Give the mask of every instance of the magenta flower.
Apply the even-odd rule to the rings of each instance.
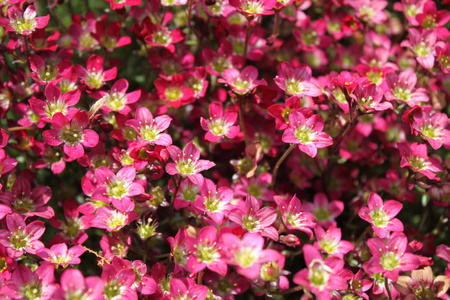
[[[29,35],[37,29],[41,29],[47,26],[50,17],[49,15],[42,17],[36,17],[36,10],[33,5],[29,5],[22,14],[16,6],[10,5],[7,10],[8,18],[10,19],[0,17],[0,25],[4,27],[7,30],[22,35]]]
[[[203,177],[200,173],[201,171],[208,170],[216,164],[207,160],[200,160],[200,152],[197,146],[196,146],[191,142],[186,145],[182,152],[180,148],[172,145],[167,147],[167,151],[169,152],[170,156],[174,162],[166,164],[166,172],[170,175],[174,175],[179,174],[183,177],[189,178],[194,184],[201,185],[203,182]]]
[[[85,129],[90,123],[89,117],[85,111],[78,111],[70,120],[61,113],[56,113],[53,117],[51,122],[53,129],[47,130],[42,133],[45,142],[52,146],[58,146],[63,144],[64,153],[72,159],[80,158],[85,154],[83,146],[88,147],[95,147],[99,140],[98,134],[94,131],[89,129]]]
[[[290,127],[285,130],[282,137],[282,141],[286,143],[298,144],[298,147],[301,151],[314,158],[317,154],[317,149],[327,147],[333,144],[333,141],[330,135],[322,131],[324,127],[324,123],[323,118],[319,115],[306,116],[299,110],[293,109],[289,115],[289,123]]]
[[[330,227],[326,232],[321,226],[316,226],[315,231],[317,240],[314,244],[315,247],[322,250],[330,256],[337,257],[343,260],[343,256],[349,252],[354,249],[354,245],[350,242],[341,240],[342,236],[341,229],[337,227]]]
[[[150,21],[144,21],[144,25],[147,31],[147,34],[144,39],[147,44],[153,47],[162,47],[166,49],[172,53],[174,53],[176,49],[174,44],[181,42],[184,38],[184,32],[180,29],[170,30],[165,24],[171,20],[171,17],[166,16],[163,20],[162,24],[155,24]]]
[[[55,282],[54,273],[54,267],[47,265],[39,266],[34,272],[28,268],[20,264],[13,273],[10,287],[11,289],[11,296],[15,299],[31,299],[48,300],[53,299],[53,294],[57,288],[57,285],[53,283]]]
[[[380,238],[384,238],[388,235],[389,231],[403,231],[404,229],[402,222],[398,219],[394,217],[399,213],[403,206],[400,202],[393,200],[389,200],[383,203],[383,201],[379,195],[375,193],[371,193],[368,199],[368,207],[364,207],[360,209],[358,213],[361,218],[371,224],[372,228],[375,232]]]
[[[229,4],[236,8],[238,12],[242,14],[248,18],[253,18],[257,16],[266,15],[270,15],[274,13],[274,11],[271,11],[278,1],[275,0],[229,0]]]
[[[189,250],[186,244],[186,240],[188,236],[185,228],[180,228],[177,234],[173,237],[168,237],[167,240],[169,242],[171,249],[171,255],[174,259],[175,265],[175,270],[179,270],[182,268],[187,268],[187,266],[189,255]]]
[[[448,42],[444,45],[440,45],[436,46],[437,59],[441,68],[442,72],[446,73],[447,75],[450,71],[450,42]]]
[[[386,83],[390,89],[385,94],[386,100],[391,101],[395,100],[406,103],[411,107],[417,106],[420,102],[428,102],[429,98],[427,92],[424,88],[415,88],[417,81],[417,76],[412,68],[407,70],[402,72],[398,76],[395,72],[391,72],[386,75]]]
[[[308,234],[311,239],[313,237],[313,233],[311,229],[315,227],[316,223],[313,215],[309,212],[305,212],[302,208],[300,200],[294,195],[288,203],[288,199],[283,198],[279,196],[275,196],[274,199],[277,204],[279,210],[281,214],[281,218],[286,226],[289,230],[300,230]]]
[[[369,300],[369,296],[364,292],[369,291],[372,286],[372,284],[370,280],[364,279],[363,280],[364,272],[360,269],[352,278],[349,284],[352,291],[354,293],[364,298],[364,299]]]
[[[91,223],[91,227],[102,228],[100,229],[105,229],[109,232],[117,231],[121,229],[139,217],[139,214],[135,212],[121,212],[114,209],[108,206],[102,207],[97,210],[97,214],[92,218]]]
[[[416,15],[416,21],[425,29],[435,29],[439,37],[443,37],[448,36],[449,32],[444,26],[450,21],[450,12],[447,10],[437,10],[436,2],[432,1],[427,1],[423,8],[423,12]]]
[[[442,147],[442,145],[450,146],[450,132],[447,128],[449,124],[448,118],[446,114],[437,112],[431,114],[430,111],[421,110],[413,115],[414,121],[410,127],[428,141],[431,147],[436,150]]]
[[[405,271],[410,271],[419,268],[419,259],[416,255],[409,253],[405,253],[408,245],[408,240],[405,235],[402,234],[392,235],[389,239],[385,240],[377,238],[372,238],[367,241],[367,246],[369,247],[372,257],[369,261],[364,264],[364,269],[370,270],[370,272],[379,273],[388,278],[396,282],[400,272]]]
[[[238,70],[233,68],[227,69],[223,72],[222,77],[218,79],[218,82],[226,84],[231,87],[233,92],[239,95],[244,95],[252,92],[256,87],[261,85],[263,86],[268,85],[264,79],[260,80],[257,80],[258,74],[258,69],[252,66],[246,66],[241,72]]]
[[[170,125],[172,118],[166,115],[159,116],[154,119],[151,112],[145,107],[139,107],[136,111],[135,115],[135,119],[133,119],[126,121],[125,125],[130,127],[134,129],[138,134],[138,142],[144,145],[151,144],[164,146],[168,146],[172,144],[172,139],[169,134],[163,133]]]
[[[108,113],[114,111],[118,112],[125,115],[132,111],[128,104],[134,103],[138,101],[141,95],[141,91],[139,90],[128,93],[125,92],[128,90],[129,85],[127,79],[119,79],[114,83],[109,92],[101,91],[90,93],[94,98],[99,99],[93,106],[93,108],[97,109],[99,108],[104,111]]]
[[[421,33],[418,29],[410,28],[409,31],[409,40],[403,41],[400,45],[408,48],[414,53],[418,62],[422,67],[426,69],[431,69],[434,65],[436,52],[434,48],[438,45],[445,45],[441,42],[437,42],[437,32],[434,30],[426,30]]]
[[[174,208],[176,209],[180,209],[189,206],[195,202],[200,192],[201,188],[201,186],[193,184],[189,179],[183,179],[181,182],[178,192],[174,200]]]
[[[233,190],[227,187],[221,187],[217,189],[213,181],[209,179],[204,179],[201,190],[201,194],[196,199],[194,206],[198,209],[203,212],[215,222],[216,224],[221,225],[225,216],[227,215],[231,208],[230,202],[233,198]]]
[[[136,276],[134,271],[130,268],[122,268],[121,270],[117,270],[112,266],[108,264],[105,264],[102,271],[101,278],[104,282],[103,299],[120,299],[133,300],[138,299],[136,291],[132,287],[135,281]]]
[[[101,299],[103,293],[104,285],[103,281],[99,277],[95,276],[90,276],[85,278],[80,270],[76,269],[68,269],[61,275],[60,282],[60,288],[56,290],[52,297],[56,300],[64,300],[78,297],[82,299],[90,300]]]
[[[119,0],[121,1],[113,0],[105,0],[105,1],[110,3],[111,8],[114,10],[118,10],[124,8],[124,6],[138,6],[141,4],[142,0]]]
[[[263,236],[268,237],[274,240],[278,240],[278,233],[274,226],[270,226],[277,220],[277,212],[275,208],[268,206],[262,208],[258,200],[253,196],[248,194],[243,208],[240,207],[232,210],[228,215],[228,218],[232,221],[236,223],[249,232],[259,232]]]
[[[56,65],[52,64],[53,63],[46,64],[44,60],[41,56],[37,55],[33,55],[28,58],[30,63],[30,67],[32,71],[29,76],[39,85],[45,85],[50,83],[55,84],[59,82],[63,79],[60,74],[64,73],[66,69],[72,66],[71,62],[64,61]]]
[[[11,208],[15,212],[21,214],[27,218],[30,217],[35,216],[49,219],[54,216],[54,211],[52,207],[46,205],[51,198],[52,194],[50,187],[44,186],[38,186],[32,189],[30,180],[20,175],[13,184],[11,191],[6,191],[0,194],[0,201],[7,205],[10,210]],[[2,207],[0,204],[0,212],[2,211]]]
[[[439,245],[436,249],[436,255],[441,258],[447,261],[448,262],[446,271],[446,275],[450,278],[450,247],[446,245],[442,244],[443,245]]]
[[[14,169],[17,165],[18,163],[15,159],[11,158],[8,157],[6,152],[4,149],[0,149],[0,175],[6,174],[7,173]],[[0,186],[1,188],[1,183]]]
[[[32,109],[37,115],[41,116],[40,120],[46,122],[51,122],[52,118],[57,113],[61,113],[70,120],[78,110],[77,108],[71,107],[77,104],[80,98],[81,92],[78,90],[70,91],[62,95],[61,91],[58,87],[53,84],[48,84],[45,88],[45,94],[47,101],[31,98],[29,102]]]
[[[79,77],[82,78],[81,83],[85,84],[88,88],[93,89],[98,89],[102,87],[106,81],[109,81],[115,79],[117,75],[117,69],[118,68],[114,67],[108,70],[104,70],[103,63],[103,58],[98,55],[93,55],[88,59],[86,69],[80,65],[76,65],[76,71]]]
[[[414,143],[410,144],[406,143],[397,143],[400,154],[402,158],[400,165],[402,167],[409,167],[415,171],[421,173],[430,179],[434,179],[436,176],[435,172],[442,172],[442,168],[441,164],[438,160],[434,158],[428,157],[428,150],[426,144],[422,144]]]
[[[324,193],[317,193],[314,197],[313,203],[307,202],[303,204],[305,211],[312,213],[314,217],[317,224],[323,227],[328,228],[332,226],[336,226],[336,222],[335,219],[343,212],[344,208],[344,203],[338,200],[334,200],[330,202],[327,197]]]
[[[346,280],[338,274],[344,268],[344,262],[342,259],[334,257],[329,257],[324,261],[319,251],[313,245],[304,245],[303,247],[304,257],[307,268],[295,274],[293,279],[294,283],[305,287],[316,295],[318,299],[331,300],[331,291],[338,290],[347,290],[347,285]]]
[[[154,84],[157,90],[159,97],[163,100],[170,106],[177,108],[186,105],[195,101],[195,91],[191,88],[185,86],[186,82],[183,76],[179,74],[175,74],[177,75],[173,75],[170,81],[162,78],[159,78],[154,81]]]
[[[171,299],[182,300],[180,299],[187,300],[205,300],[208,294],[208,287],[201,285],[197,285],[192,279],[188,278],[176,279],[178,278],[172,278],[169,285],[170,287],[170,293]]]
[[[349,1],[349,5],[353,7],[356,11],[356,16],[366,22],[372,22],[376,24],[381,24],[387,21],[387,15],[384,9],[388,5],[388,1],[380,0],[372,0],[370,1]]]
[[[214,102],[209,105],[209,120],[201,117],[200,121],[202,129],[206,131],[205,140],[212,142],[219,142],[224,136],[231,139],[235,137],[240,133],[240,126],[233,126],[237,119],[238,114],[235,110],[228,109],[224,112],[223,108],[222,103],[218,102]]]
[[[208,226],[201,229],[198,234],[197,238],[189,237],[186,238],[185,243],[190,253],[187,263],[187,270],[191,273],[197,273],[206,268],[206,267],[222,276],[225,276],[227,272],[227,264],[222,260],[220,252],[217,245],[218,240],[217,235],[217,229],[212,226]]]
[[[236,266],[237,272],[243,276],[251,280],[255,280],[259,276],[261,268],[261,263],[275,260],[280,255],[276,250],[268,249],[263,250],[264,242],[264,238],[257,233],[247,233],[243,236],[242,240],[237,236],[231,233],[225,233],[221,235],[219,245],[222,252],[222,256],[227,262],[229,264]]]
[[[383,98],[383,93],[381,89],[375,84],[371,84],[367,85],[358,85],[354,91],[354,92],[350,97],[355,100],[361,112],[366,113],[370,113],[378,111],[383,111],[389,109],[393,109],[392,104],[388,102],[380,102]]]
[[[298,97],[308,96],[313,97],[317,97],[322,95],[322,91],[318,86],[314,84],[309,82],[312,76],[311,68],[307,66],[302,66],[295,68],[288,62],[282,62],[280,66],[279,74],[274,80],[278,87],[290,95]]]
[[[50,249],[44,248],[40,249],[36,254],[44,260],[44,264],[49,264],[54,266],[58,266],[66,268],[67,266],[81,263],[80,256],[87,250],[81,246],[74,246],[69,249],[65,243],[61,243],[59,244],[52,245]]]
[[[14,213],[6,216],[6,224],[7,230],[0,230],[0,244],[7,247],[7,251],[10,257],[15,258],[21,257],[25,252],[35,254],[40,249],[44,247],[44,244],[39,240],[45,231],[44,221],[34,221],[28,224],[25,224],[24,218],[18,214]]]
[[[268,114],[275,118],[275,123],[276,129],[281,130],[288,128],[289,120],[289,116],[290,112],[294,109],[298,109],[298,110],[307,112],[309,109],[305,107],[303,109],[301,106],[301,102],[299,98],[295,97],[291,97],[287,99],[283,105],[279,104],[274,104],[267,108]]]

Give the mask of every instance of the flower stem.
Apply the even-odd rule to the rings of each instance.
[[[243,132],[245,144],[247,145],[249,144],[249,140],[248,135],[246,129],[244,117],[244,99],[241,97],[239,97],[239,119],[241,131]]]
[[[250,36],[251,28],[251,24],[252,18],[247,18],[247,24],[245,40],[244,49],[244,57],[246,60],[247,56],[247,50]]]
[[[7,129],[7,131],[11,132],[25,130],[34,130],[37,128],[32,127],[18,126],[16,127],[12,127]]]
[[[277,174],[280,167],[283,162],[292,151],[297,145],[295,144],[291,144],[290,146],[279,159],[276,163],[272,174],[272,185],[274,185],[276,181]]]
[[[388,299],[391,300],[392,300],[392,295],[389,285],[388,279],[389,278],[385,277],[385,287],[388,294]]]

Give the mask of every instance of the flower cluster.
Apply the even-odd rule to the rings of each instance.
[[[104,0],[62,1],[0,0],[0,299],[169,300],[296,299],[449,299],[450,275],[449,219],[450,215],[450,0],[345,0],[323,1],[301,0]]]

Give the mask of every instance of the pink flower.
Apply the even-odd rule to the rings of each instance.
[[[21,214],[27,218],[30,217],[35,216],[49,219],[54,216],[54,211],[52,207],[46,205],[51,198],[52,194],[50,187],[44,186],[38,186],[32,189],[29,179],[19,175],[13,185],[11,191],[6,191],[0,195],[0,201],[12,208],[14,212]],[[2,211],[1,206],[0,207],[0,211]]]
[[[117,231],[121,229],[139,217],[139,214],[135,212],[121,212],[114,209],[108,206],[98,208],[96,215],[92,218],[90,226],[98,228],[105,229],[109,232]]]
[[[309,212],[305,212],[302,208],[300,200],[294,195],[288,203],[288,199],[283,198],[279,196],[275,196],[274,199],[281,214],[281,218],[288,229],[293,230],[300,230],[308,234],[311,239],[313,237],[313,233],[311,229],[315,227],[316,223],[313,215]]]
[[[270,10],[276,5],[277,1],[275,0],[230,0],[229,3],[236,8],[238,12],[242,14],[248,18],[253,18],[257,16],[266,15],[270,15],[275,12]]]
[[[195,91],[191,88],[185,86],[185,80],[183,76],[179,74],[175,74],[170,81],[162,78],[159,78],[154,81],[154,84],[157,90],[159,96],[162,100],[166,101],[168,105],[177,108],[184,106],[195,101]]]
[[[174,44],[179,42],[184,39],[184,32],[180,29],[168,30],[170,29],[164,25],[171,20],[171,16],[166,15],[161,24],[155,24],[149,20],[144,20],[144,24],[147,34],[144,39],[147,44],[153,47],[161,47],[165,48],[172,53],[174,53],[176,49]]]
[[[363,280],[364,272],[360,269],[352,278],[349,284],[350,285],[350,289],[356,294],[362,297],[367,300],[369,300],[369,297],[365,292],[369,290],[372,286],[372,284],[370,280],[364,279]]]
[[[398,148],[402,158],[400,165],[402,167],[410,167],[415,171],[421,173],[430,179],[434,179],[436,176],[435,172],[442,172],[442,168],[441,164],[438,160],[434,158],[428,157],[428,152],[426,144],[422,144],[414,143],[410,144],[406,143],[398,143]]]
[[[324,261],[319,251],[313,245],[304,245],[303,247],[304,257],[307,268],[295,274],[293,280],[296,284],[305,286],[305,287],[316,295],[318,299],[331,300],[331,291],[338,290],[347,290],[347,283],[343,277],[339,276],[339,272],[344,268],[344,262],[342,259],[334,257],[329,257]]]
[[[216,224],[221,225],[225,216],[227,215],[231,208],[230,202],[233,198],[233,190],[227,187],[221,187],[217,189],[213,181],[209,179],[204,179],[203,182],[200,197],[199,195],[194,203],[195,207],[204,213],[213,220]]]
[[[190,252],[190,255],[187,262],[187,270],[191,273],[197,273],[207,267],[209,269],[217,273],[222,276],[225,276],[227,272],[227,264],[223,261],[217,244],[218,240],[217,235],[217,229],[212,226],[208,226],[201,229],[198,234],[197,238],[189,237],[186,238],[185,243]]]
[[[263,86],[268,85],[264,79],[260,80],[257,80],[258,75],[258,71],[255,67],[251,66],[246,66],[241,72],[238,70],[233,68],[227,69],[223,72],[222,77],[218,79],[218,82],[226,84],[231,87],[233,92],[239,95],[244,95],[250,93],[258,86],[263,85]]]
[[[119,0],[121,1],[113,0],[105,0],[105,1],[110,3],[112,9],[115,10],[121,9],[125,7],[123,6],[138,6],[141,4],[142,0]]]
[[[135,119],[131,119],[126,121],[125,125],[130,127],[134,129],[138,134],[138,142],[144,145],[151,144],[164,146],[168,146],[172,144],[172,139],[169,134],[163,133],[170,125],[172,118],[166,115],[159,116],[154,119],[151,112],[145,107],[139,107],[136,111],[135,115]]]
[[[381,24],[387,21],[387,15],[384,11],[384,8],[388,5],[388,1],[380,0],[366,0],[368,1],[362,0],[364,1],[348,1],[350,6],[352,6],[357,12],[356,16],[366,22],[372,22],[376,24]]]
[[[103,281],[98,277],[94,276],[90,276],[85,278],[80,270],[76,269],[68,269],[61,275],[60,282],[61,287],[55,291],[52,297],[56,300],[64,300],[69,299],[72,297],[79,297],[82,299],[91,300],[100,299],[103,293],[104,285]]]
[[[214,102],[209,105],[209,120],[201,117],[200,121],[202,129],[206,131],[205,140],[212,142],[219,142],[224,136],[231,139],[237,136],[240,132],[240,126],[233,126],[237,119],[238,113],[232,109],[228,109],[224,112],[223,108],[222,103],[218,102]]]
[[[424,88],[415,88],[417,81],[417,76],[412,68],[407,70],[402,72],[398,75],[394,72],[388,73],[386,76],[386,83],[390,89],[385,94],[386,100],[391,101],[395,100],[406,103],[411,107],[417,106],[420,102],[428,102],[429,98],[427,92]]]
[[[441,68],[442,71],[447,74],[450,72],[450,42],[448,42],[444,45],[440,45],[436,46],[437,59]]]
[[[127,114],[132,111],[128,105],[136,102],[140,99],[141,91],[139,90],[128,93],[126,93],[129,86],[127,79],[119,79],[114,83],[109,92],[101,91],[90,93],[94,98],[99,99],[92,107],[99,108],[108,113],[112,111],[116,111],[122,114]]]
[[[267,108],[267,112],[273,117],[275,118],[275,123],[276,129],[281,130],[288,128],[289,120],[289,114],[293,109],[297,109],[301,111],[305,110],[305,112],[309,110],[307,107],[301,108],[301,100],[297,97],[289,97],[283,105],[279,104],[274,104]]]
[[[50,249],[44,248],[39,250],[36,254],[43,259],[45,264],[49,264],[54,266],[58,266],[66,268],[68,265],[81,264],[80,256],[87,250],[81,246],[74,246],[69,249],[65,243],[58,244],[52,245]]]
[[[102,271],[101,278],[105,284],[104,286],[103,295],[104,299],[115,299],[133,300],[138,299],[136,291],[132,287],[136,277],[134,270],[130,268],[123,268],[119,270],[115,269],[112,265],[105,264]]]
[[[45,87],[45,94],[47,101],[31,98],[29,102],[32,109],[37,115],[41,116],[40,120],[46,122],[51,122],[52,118],[57,113],[61,113],[70,120],[78,110],[77,108],[71,107],[77,104],[80,98],[81,92],[78,90],[70,91],[62,95],[61,91],[58,87],[51,83]]]
[[[285,130],[282,137],[282,141],[286,143],[298,144],[298,148],[303,152],[312,157],[317,156],[317,149],[327,147],[333,144],[333,141],[330,135],[322,131],[324,127],[324,122],[321,115],[310,115],[312,114],[305,115],[299,110],[293,109],[289,115],[289,123],[290,127]]]
[[[179,174],[183,177],[189,178],[194,184],[201,185],[203,182],[203,176],[199,173],[209,169],[216,164],[207,160],[200,160],[200,152],[197,146],[196,146],[191,142],[186,145],[182,152],[180,148],[173,146],[168,146],[167,149],[171,157],[174,162],[166,164],[166,172],[170,175],[174,175]]]
[[[0,230],[0,244],[6,247],[9,255],[13,258],[20,258],[25,252],[35,254],[40,249],[44,247],[44,244],[39,240],[45,231],[44,221],[34,221],[26,225],[23,217],[18,214],[14,213],[6,216],[6,224],[7,230]]]
[[[323,227],[328,228],[332,226],[336,226],[336,222],[335,219],[343,212],[344,208],[344,204],[342,201],[334,200],[330,202],[327,197],[324,193],[317,193],[314,197],[313,203],[307,202],[303,204],[305,211],[312,213],[314,217],[317,224]]]
[[[420,134],[423,138],[427,140],[432,148],[436,150],[445,145],[450,148],[450,132],[447,128],[449,124],[448,118],[446,114],[437,112],[431,114],[431,111],[421,110],[413,115],[414,121],[411,125],[411,127],[416,133]]]
[[[447,261],[448,262],[446,271],[446,275],[450,278],[450,247],[446,245],[442,244],[444,245],[439,245],[436,250],[436,255],[441,258]]]
[[[412,51],[413,51],[419,64],[426,69],[431,69],[434,65],[436,52],[435,49],[436,45],[445,45],[441,42],[437,42],[437,32],[434,30],[426,30],[422,32],[413,28],[409,28],[409,40],[403,41],[400,45],[403,47],[408,47]]]
[[[367,241],[367,246],[369,247],[372,257],[369,261],[364,264],[364,269],[370,270],[370,272],[379,273],[388,278],[396,282],[400,272],[405,271],[410,271],[419,268],[419,258],[415,255],[410,253],[406,253],[406,249],[408,245],[408,240],[405,235],[401,234],[396,235],[393,235],[389,238],[384,240],[377,238],[372,238]]]
[[[17,269],[13,272],[11,280],[11,296],[15,299],[31,299],[48,300],[53,299],[53,294],[57,288],[57,286],[54,282],[54,268],[49,265],[44,265],[39,267],[33,272],[28,268],[20,264]]]
[[[359,210],[359,216],[364,220],[368,222],[372,225],[372,228],[375,232],[380,238],[384,238],[388,235],[389,231],[402,231],[404,230],[402,222],[398,219],[394,217],[399,213],[403,206],[400,202],[393,200],[389,200],[383,203],[383,201],[379,195],[375,193],[371,193],[368,200],[368,207],[364,207]]]
[[[44,60],[41,56],[37,55],[33,55],[28,58],[30,63],[30,67],[33,72],[29,75],[34,81],[40,85],[45,85],[51,83],[56,84],[63,79],[60,74],[64,73],[66,69],[72,66],[71,62],[64,61],[56,65],[52,64],[53,63],[46,64]]]
[[[343,259],[344,254],[346,254],[354,249],[354,245],[350,242],[341,240],[342,236],[341,229],[336,227],[330,227],[326,232],[321,226],[316,226],[315,231],[317,240],[314,244],[317,248],[322,250],[329,255]]]
[[[302,66],[295,68],[288,62],[282,62],[280,66],[279,74],[274,80],[278,87],[290,95],[298,97],[308,96],[312,97],[316,97],[322,95],[322,90],[318,86],[314,84],[309,82],[312,76],[310,67],[306,66]]]
[[[16,6],[12,5],[7,8],[8,18],[10,19],[0,17],[0,25],[4,27],[7,30],[22,35],[29,35],[37,29],[41,29],[47,26],[50,17],[49,15],[42,17],[36,17],[36,10],[33,5],[29,5],[22,14]]]
[[[168,237],[167,240],[169,242],[171,250],[171,256],[173,257],[175,264],[175,270],[179,270],[181,266],[181,268],[187,268],[187,266],[189,255],[189,250],[186,243],[188,236],[185,228],[180,228],[178,232],[175,237]]]
[[[249,232],[259,232],[263,236],[268,237],[274,240],[278,240],[278,233],[274,226],[270,226],[277,220],[277,213],[275,208],[268,206],[261,208],[259,207],[261,206],[259,202],[256,198],[249,194],[247,197],[243,208],[239,207],[229,212],[228,218],[232,221],[236,223]]]
[[[263,250],[264,242],[264,238],[257,233],[246,233],[242,239],[231,233],[223,233],[220,238],[220,244],[222,255],[229,264],[236,266],[237,272],[243,276],[251,280],[255,280],[259,276],[261,268],[261,263],[262,263],[274,260],[280,255],[277,251],[270,249]]]
[[[93,89],[98,89],[102,87],[106,81],[113,80],[117,75],[117,69],[118,68],[114,67],[108,70],[104,71],[103,62],[103,58],[98,55],[93,55],[88,59],[86,69],[80,65],[76,65],[76,70],[80,78],[82,78],[81,83],[85,84],[88,88]]]
[[[53,117],[51,122],[53,129],[47,130],[42,133],[45,142],[52,146],[58,146],[63,144],[64,153],[72,159],[81,158],[84,154],[84,150],[83,146],[88,147],[95,147],[99,140],[98,134],[94,131],[89,129],[85,129],[90,123],[89,117],[85,111],[78,111],[70,120],[61,113],[56,113]]]
[[[178,300],[205,300],[208,294],[208,287],[201,285],[197,285],[192,279],[188,278],[184,278],[180,279],[172,278],[169,285],[170,287],[170,293],[171,299]]]
[[[375,84],[371,84],[367,85],[358,85],[354,91],[354,92],[350,97],[355,100],[361,112],[366,113],[371,113],[377,111],[383,111],[389,109],[393,109],[392,103],[386,102],[380,102],[383,98],[383,93],[381,89]]]

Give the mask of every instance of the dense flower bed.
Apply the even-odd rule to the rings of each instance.
[[[0,1],[0,176],[0,299],[172,299],[177,300],[254,299],[446,299],[450,281],[449,213],[450,199],[450,135],[448,116],[450,109],[450,1],[412,0],[395,1],[373,0],[105,0],[10,0]]]

